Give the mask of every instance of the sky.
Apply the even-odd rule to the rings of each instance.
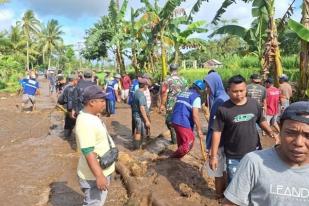
[[[88,29],[103,16],[107,14],[107,9],[109,4],[109,0],[9,0],[9,3],[0,6],[0,30],[9,29],[11,25],[14,25],[17,20],[20,20],[24,12],[29,9],[33,10],[39,20],[46,24],[50,19],[57,19],[64,33],[63,38],[66,44],[72,44],[76,46],[78,42],[82,42],[85,35],[85,31]],[[223,19],[229,20],[234,19],[238,19],[238,24],[248,28],[252,20],[251,13],[251,4],[246,4],[239,0],[236,0],[237,3],[227,9],[227,12],[223,15]],[[204,20],[209,23],[214,16],[217,10],[222,4],[223,0],[209,0],[209,2],[205,2],[203,3],[199,12],[195,14],[194,20]],[[275,17],[282,17],[292,0],[276,0],[276,8]],[[299,21],[301,16],[301,11],[300,7],[302,0],[296,0],[294,14],[292,17],[295,20]],[[131,7],[135,8],[139,8],[143,6],[140,2],[140,0],[129,0],[127,19],[129,19],[129,11]],[[189,12],[196,1],[194,0],[188,0],[180,6]],[[163,6],[166,0],[159,0],[160,5]]]

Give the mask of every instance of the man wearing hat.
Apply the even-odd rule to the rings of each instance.
[[[120,102],[120,98],[118,93],[119,85],[119,81],[121,78],[120,74],[115,74],[113,80],[111,80],[107,83],[106,90],[107,95],[106,98],[106,108],[107,116],[108,118],[111,114],[115,114],[115,109],[116,101],[119,102]]]
[[[162,84],[161,91],[161,101],[160,110],[162,111],[166,110],[166,122],[165,120],[166,125],[170,131],[171,137],[171,141],[172,145],[177,143],[175,130],[172,126],[172,124],[171,120],[172,116],[173,108],[176,102],[177,96],[180,92],[185,91],[187,85],[186,80],[178,75],[178,65],[172,63],[169,67],[171,73]]]
[[[269,124],[269,125],[273,125],[277,131],[278,132],[280,131],[279,126],[277,123],[278,116],[279,114],[280,96],[280,91],[278,88],[274,87],[274,82],[273,78],[269,77],[270,78],[267,78],[265,82],[266,90],[266,101],[267,105],[266,114],[266,118]]]
[[[150,122],[148,113],[149,111],[147,106],[147,102],[146,97],[144,93],[147,88],[149,84],[149,80],[145,78],[140,78],[139,81],[139,88],[134,94],[134,95],[131,107],[132,109],[132,119],[134,123],[134,131],[132,131],[134,135],[133,145],[134,143],[134,149],[140,149],[143,141],[144,137],[146,137],[146,132],[150,130]]]
[[[205,82],[201,80],[196,80],[190,88],[189,90],[179,93],[177,97],[175,105],[173,110],[172,117],[171,121],[176,133],[178,149],[169,157],[176,158],[181,158],[187,154],[192,148],[194,143],[194,139],[195,139],[193,130],[195,125],[197,132],[200,139],[204,139],[204,134],[203,134],[199,116],[199,110],[201,107],[201,93],[205,90],[206,86]]]
[[[290,102],[290,98],[292,97],[292,88],[290,84],[288,82],[288,76],[284,74],[282,74],[282,75],[279,79],[279,83],[280,83],[279,87],[280,93],[281,111],[282,112],[283,112],[285,108],[289,106]]]
[[[265,112],[266,110],[266,89],[261,84],[261,78],[259,74],[253,74],[250,76],[251,82],[251,83],[247,85],[247,96],[252,98],[256,100],[261,107],[262,107]]]
[[[76,122],[76,137],[78,148],[81,154],[78,164],[77,173],[81,189],[84,193],[83,205],[95,205],[99,206],[104,205],[105,200],[106,200],[112,173],[115,171],[115,162],[110,167],[102,169],[98,161],[97,157],[106,153],[110,148],[108,137],[113,148],[115,144],[109,136],[108,132],[104,124],[97,115],[105,108],[105,103],[106,93],[102,91],[102,89],[96,85],[87,87],[84,91],[83,96],[84,107],[78,116]]]
[[[237,172],[232,181],[224,193],[226,199],[223,205],[227,206],[236,205],[267,205],[278,206],[282,205],[289,206],[307,206],[309,202],[309,180],[308,176],[309,172],[309,101],[292,103],[283,113],[280,120],[280,128],[281,126],[280,136],[281,144],[265,150],[248,153],[241,161]]]
[[[32,106],[32,111],[34,111],[36,106],[35,95],[39,95],[40,94],[39,87],[39,83],[36,79],[36,75],[34,73],[32,74],[31,74],[29,79],[27,78],[20,80],[20,83],[23,89],[23,94],[22,99],[21,110],[22,112],[25,106],[25,105],[31,102]]]

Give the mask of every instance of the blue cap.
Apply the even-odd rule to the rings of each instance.
[[[205,90],[206,86],[205,82],[202,80],[197,80],[192,84],[196,86],[201,90]]]

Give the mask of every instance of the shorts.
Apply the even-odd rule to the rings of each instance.
[[[141,134],[142,137],[145,137],[146,135],[146,126],[144,122],[141,117],[137,116],[133,116],[134,125],[135,127],[135,131],[137,134]]]
[[[35,104],[35,96],[26,94],[23,94],[22,99],[22,103],[27,104],[30,102],[30,103]]]
[[[266,119],[270,126],[271,125],[272,125],[276,123],[277,121],[278,123],[278,115],[266,115]]]
[[[230,158],[226,158],[227,175],[227,178],[228,184],[231,182],[237,171],[239,164],[241,160],[241,159]]]
[[[213,171],[209,166],[209,162],[206,163],[207,170],[208,176],[213,177],[223,177],[223,173],[226,172],[226,157],[224,151],[224,147],[219,147],[218,152],[218,166],[217,170]]]
[[[109,190],[103,191],[99,190],[96,185],[96,181],[94,180],[86,180],[79,178],[79,181],[80,187],[84,194],[83,206],[86,205],[91,205],[95,206],[104,205],[105,202],[107,197],[108,191]],[[111,178],[111,176],[107,176],[108,183],[110,184]]]
[[[121,90],[121,98],[122,100],[126,100],[128,97],[129,93],[129,89],[125,89]]]

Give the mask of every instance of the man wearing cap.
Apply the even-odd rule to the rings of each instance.
[[[114,146],[114,142],[109,136],[108,132],[104,124],[97,115],[105,108],[105,101],[106,93],[102,91],[102,89],[96,85],[85,88],[83,95],[84,107],[78,116],[76,122],[76,137],[78,149],[81,153],[81,155],[78,163],[77,172],[81,189],[84,193],[84,198],[83,205],[90,205],[99,206],[103,205],[106,199],[112,174],[115,170],[115,162],[110,167],[102,169],[98,161],[97,157],[106,153],[110,148],[108,138],[110,138],[111,145]]]
[[[143,141],[144,137],[146,137],[147,130],[150,130],[150,121],[148,117],[148,113],[149,111],[147,105],[147,101],[144,92],[147,88],[147,85],[149,85],[149,81],[145,78],[140,78],[139,81],[139,89],[135,92],[132,103],[131,107],[132,109],[132,119],[134,123],[134,139],[133,141],[134,149],[140,149]]]
[[[84,89],[95,84],[96,83],[92,82],[92,72],[90,71],[84,71],[83,76],[83,78],[78,81],[77,85],[74,90],[73,105],[72,114],[72,118],[76,118],[80,111],[82,110],[83,106],[83,95]]]
[[[262,107],[265,113],[266,109],[266,89],[261,84],[261,78],[259,74],[253,74],[250,76],[251,82],[251,83],[247,85],[247,96],[252,98],[256,100],[261,107]]]
[[[290,98],[292,97],[292,88],[290,84],[288,82],[288,76],[284,74],[282,74],[282,75],[279,79],[280,86],[279,84],[280,95],[281,111],[282,112],[283,112],[285,108],[289,106],[290,102]]]
[[[64,133],[64,137],[70,137],[73,129],[75,125],[76,121],[76,119],[72,117],[73,102],[74,94],[74,90],[77,85],[78,81],[78,75],[76,75],[72,74],[67,77],[68,83],[68,84],[64,86],[63,92],[61,94],[58,98],[58,104],[60,104],[64,106],[64,107],[67,111],[65,114]]]
[[[36,79],[36,78],[35,74],[31,74],[29,79],[27,78],[20,80],[20,84],[22,85],[23,89],[23,94],[22,98],[21,111],[23,111],[26,103],[27,105],[30,101],[32,105],[32,110],[33,112],[36,108],[36,106],[35,95],[39,95],[40,94],[39,87],[39,83]]]
[[[169,130],[171,135],[171,142],[172,144],[176,144],[177,142],[176,138],[176,134],[171,122],[172,116],[173,108],[176,102],[177,96],[180,92],[185,91],[186,87],[186,80],[178,75],[177,71],[179,66],[175,64],[171,64],[169,67],[171,73],[162,84],[161,91],[161,101],[160,110],[162,111],[166,110],[166,119],[165,123]]]
[[[266,96],[267,109],[266,110],[266,118],[269,124],[274,126],[278,133],[280,130],[279,126],[277,123],[278,116],[279,114],[280,96],[280,90],[277,88],[273,86],[274,82],[273,78],[269,77],[270,78],[267,78],[265,82],[266,90],[267,95]]]
[[[309,203],[309,180],[308,176],[309,172],[309,101],[305,102],[297,102],[290,105],[281,116],[280,123],[281,130],[280,135],[281,144],[265,150],[252,152],[248,154],[242,159],[237,172],[231,183],[224,193],[226,200],[223,205],[227,206],[236,205],[266,205],[279,206],[283,205],[288,206],[307,206]]]
[[[106,98],[106,108],[107,116],[108,118],[111,114],[115,114],[115,109],[116,101],[119,102],[120,102],[120,98],[118,93],[119,85],[119,81],[121,78],[122,77],[118,74],[115,74],[114,78],[107,83],[106,90],[107,95]]]
[[[201,94],[206,88],[205,82],[201,80],[196,80],[190,88],[186,91],[179,93],[177,96],[176,102],[173,111],[172,116],[172,120],[171,118],[173,128],[175,129],[177,140],[178,149],[169,157],[174,158],[181,158],[187,154],[192,148],[194,143],[194,126],[196,127],[197,133],[200,139],[204,139],[204,134],[203,134],[199,116],[199,110],[201,107]]]

